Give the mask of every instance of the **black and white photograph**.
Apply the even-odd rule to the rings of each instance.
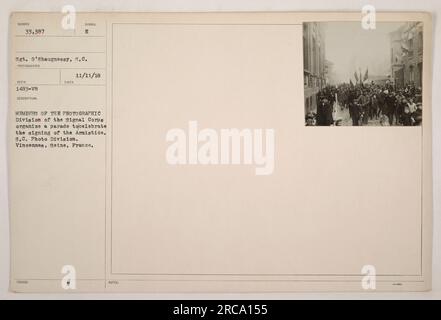
[[[303,22],[304,101],[305,107],[305,126],[421,126],[423,110],[422,92],[423,48],[423,22],[377,22],[374,28],[364,28],[360,21],[355,22]]]

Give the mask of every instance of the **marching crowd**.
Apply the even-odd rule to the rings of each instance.
[[[379,85],[374,83],[353,85],[344,83],[337,86],[328,86],[319,91],[317,95],[317,108],[316,113],[310,112],[306,115],[306,126],[323,126],[342,125],[343,119],[337,117],[338,112],[337,108],[341,108],[341,111],[348,110],[353,126],[359,126],[368,125],[370,120],[378,120],[381,126],[416,126],[421,125],[422,119],[422,102],[421,89],[412,84],[407,85],[403,88],[395,88],[392,84]]]

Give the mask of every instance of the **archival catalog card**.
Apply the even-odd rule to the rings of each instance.
[[[19,292],[248,292],[335,291],[419,291],[431,289],[432,203],[431,138],[431,71],[432,29],[430,13],[378,13],[369,18],[359,13],[302,13],[296,12],[250,13],[16,13],[10,16],[9,172],[11,235],[11,291]]]

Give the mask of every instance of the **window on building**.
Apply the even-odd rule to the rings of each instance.
[[[418,43],[419,48],[419,51],[422,52],[423,48],[423,33],[421,30],[418,34],[418,39],[419,45]]]
[[[316,65],[317,57],[317,43],[315,37],[313,37],[312,40],[312,61],[310,69],[311,69],[311,73],[316,74],[317,72],[317,63]]]
[[[304,32],[303,39],[303,58],[304,68],[308,70],[309,70],[308,56],[308,52],[307,39],[305,34]]]

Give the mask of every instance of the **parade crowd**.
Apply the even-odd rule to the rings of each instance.
[[[306,126],[323,126],[342,125],[344,119],[338,117],[338,107],[342,111],[348,110],[351,120],[348,125],[357,126],[368,125],[369,121],[377,120],[381,126],[416,126],[421,125],[422,119],[422,103],[421,88],[417,88],[414,84],[409,84],[402,88],[396,88],[391,84],[380,85],[373,83],[367,84],[361,84],[344,83],[337,86],[327,86],[318,92],[317,97],[317,106],[316,113],[310,112],[306,115]]]

